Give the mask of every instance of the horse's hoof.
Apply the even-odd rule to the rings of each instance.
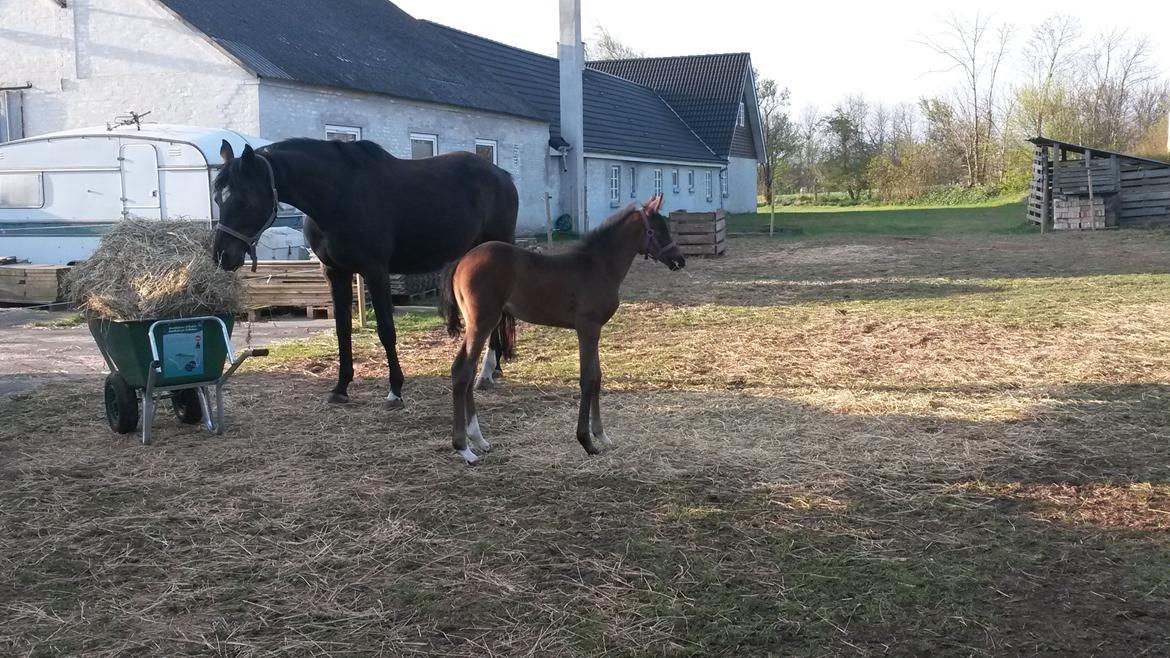
[[[345,404],[349,402],[349,398],[347,394],[333,392],[329,395],[328,402],[332,404]]]
[[[397,410],[405,408],[405,401],[401,398],[397,398],[395,399],[386,399],[383,403],[384,409],[389,410]]]
[[[598,448],[593,445],[583,446],[588,455],[595,456],[601,454],[601,452]]]
[[[486,390],[492,388],[495,384],[493,380],[489,379],[478,379],[476,387],[479,390]]]

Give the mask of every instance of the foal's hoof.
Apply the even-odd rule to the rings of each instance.
[[[345,404],[349,402],[349,398],[347,394],[335,392],[330,394],[328,401],[331,404]]]
[[[588,455],[595,456],[601,454],[601,450],[600,450],[593,444],[583,446]]]
[[[494,387],[495,383],[492,379],[478,379],[476,387],[479,390],[486,390]]]
[[[396,410],[403,409],[405,406],[404,400],[401,398],[394,398],[396,399],[387,398],[383,403],[384,409],[389,410]]]
[[[474,466],[478,464],[480,458],[469,448],[464,448],[463,450],[455,450],[468,466]]]

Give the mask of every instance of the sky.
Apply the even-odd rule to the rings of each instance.
[[[914,0],[890,2],[823,0],[816,2],[776,2],[765,0],[656,0],[582,0],[583,29],[586,40],[600,24],[623,42],[652,56],[749,51],[756,69],[790,90],[793,114],[810,105],[826,110],[846,96],[860,93],[871,99],[891,104],[907,102],[952,88],[955,74],[944,72],[947,65],[918,41],[939,31],[939,21],[953,15],[972,18],[976,12],[1015,24],[1019,43],[1033,26],[1056,12],[1077,17],[1087,33],[1116,27],[1152,37],[1162,71],[1170,76],[1170,1],[1063,0],[1059,2],[1039,0]],[[417,18],[423,18],[532,51],[554,56],[559,33],[557,0],[394,0],[401,8]],[[1013,65],[1006,73],[1015,75],[1020,67]]]

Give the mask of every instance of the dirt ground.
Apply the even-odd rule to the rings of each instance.
[[[324,401],[337,367],[328,339],[286,344],[242,374],[228,392],[228,433],[218,438],[162,417],[150,448],[110,433],[102,416],[99,374],[79,371],[0,402],[0,655],[410,655],[487,656],[1164,655],[1170,644],[1170,239],[1162,232],[1126,231],[1104,234],[955,239],[733,239],[725,258],[692,261],[684,274],[638,259],[625,288],[626,303],[602,336],[603,413],[617,449],[591,459],[576,444],[576,339],[568,332],[521,326],[519,353],[500,386],[478,395],[484,431],[496,446],[477,468],[464,467],[450,450],[450,393],[447,374],[455,346],[434,323],[402,333],[400,349],[408,378],[405,410],[384,410],[385,368],[372,334],[360,336],[352,404],[333,407]]]

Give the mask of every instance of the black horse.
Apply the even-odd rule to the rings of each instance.
[[[399,160],[374,143],[291,139],[254,150],[248,145],[238,159],[225,140],[220,150],[225,164],[213,183],[221,214],[211,255],[221,268],[234,272],[250,254],[255,268],[255,246],[261,235],[274,221],[281,201],[306,213],[304,232],[310,246],[320,259],[331,287],[339,350],[339,378],[329,398],[331,402],[348,402],[348,386],[353,378],[351,333],[352,275],[364,276],[376,314],[378,334],[388,359],[390,388],[387,404],[401,407],[404,377],[398,360],[389,275],[437,271],[479,244],[493,240],[513,242],[518,209],[518,193],[509,173],[473,153],[459,152],[418,160]]]

